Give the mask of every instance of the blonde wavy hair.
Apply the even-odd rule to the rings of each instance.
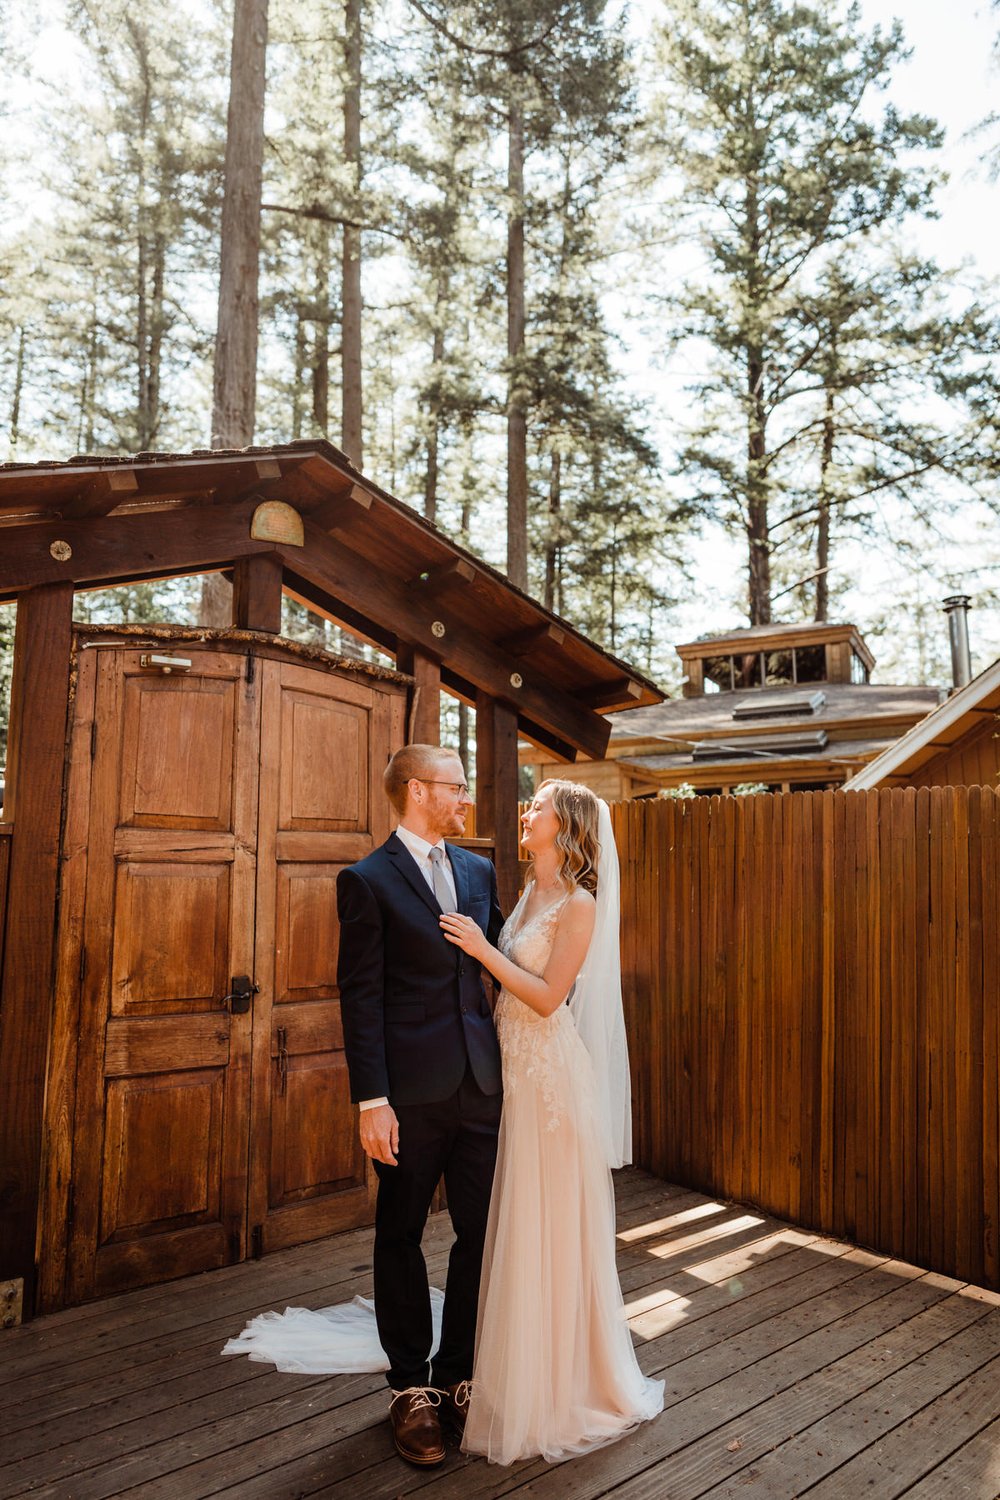
[[[555,845],[559,862],[559,877],[566,885],[579,886],[593,894],[597,891],[599,850],[598,833],[598,798],[587,786],[567,780],[552,778],[542,782],[536,791],[552,788],[551,804],[558,821]]]

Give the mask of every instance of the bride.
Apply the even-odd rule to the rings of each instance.
[[[663,1383],[644,1378],[632,1349],[615,1264],[614,1196],[610,1168],[630,1159],[630,1101],[618,954],[618,864],[608,807],[583,785],[556,779],[543,783],[523,817],[522,845],[533,858],[533,875],[494,948],[472,919],[453,913],[439,918],[446,935],[490,970],[503,986],[495,1014],[503,1067],[504,1101],[482,1272],[472,1392],[462,1448],[502,1464],[539,1454],[550,1462],[571,1457],[613,1440],[662,1409]]]
[[[502,986],[495,1017],[502,1058],[504,1100],[479,1294],[475,1362],[462,1448],[504,1465],[533,1455],[557,1462],[613,1441],[662,1410],[663,1383],[643,1377],[631,1344],[615,1263],[615,1210],[611,1169],[631,1159],[630,1095],[618,949],[619,869],[608,806],[585,787],[566,780],[544,781],[522,818],[522,847],[532,856],[532,875],[494,948],[473,918],[447,912],[438,919],[445,936],[488,968]],[[331,1371],[386,1368],[370,1303],[316,1312],[294,1309],[257,1318],[223,1351],[273,1361],[281,1368]]]

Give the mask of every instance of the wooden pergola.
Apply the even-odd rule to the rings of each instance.
[[[606,711],[661,701],[656,686],[599,648],[362,474],[331,444],[313,440],[271,447],[0,466],[0,601],[18,601],[6,797],[0,832],[0,1279],[23,1285],[25,1316],[36,1306],[36,1278],[47,1253],[40,1212],[45,1191],[50,1197],[48,1225],[81,1209],[46,1140],[59,1126],[56,1095],[46,1085],[76,1038],[52,1029],[57,966],[66,964],[59,906],[73,851],[66,821],[73,745],[86,727],[74,702],[82,634],[72,621],[76,591],[216,571],[233,577],[232,631],[186,632],[185,649],[226,651],[245,660],[250,678],[254,659],[290,660],[279,634],[284,592],[392,656],[397,668],[375,683],[380,671],[342,658],[315,664],[351,686],[348,696],[377,688],[400,704],[396,738],[437,743],[442,688],[476,708],[477,839],[495,858],[503,901],[511,903],[518,880],[517,805],[518,737],[528,738],[558,760],[603,756],[609,735]],[[88,962],[87,943],[80,940],[80,985]],[[51,1289],[41,1305],[58,1306],[62,1296]]]

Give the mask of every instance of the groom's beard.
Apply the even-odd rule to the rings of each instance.
[[[440,838],[461,837],[465,834],[467,808],[469,804],[465,804],[459,808],[442,806],[435,808],[435,828]]]

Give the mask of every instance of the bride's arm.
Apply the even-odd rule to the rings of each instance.
[[[482,930],[474,920],[458,913],[447,913],[441,916],[440,923],[446,938],[482,963],[509,992],[543,1017],[550,1016],[565,1000],[583,964],[594,928],[596,905],[594,897],[584,889],[577,889],[566,902],[558,917],[552,950],[543,975],[535,975],[515,964],[489,942]]]

